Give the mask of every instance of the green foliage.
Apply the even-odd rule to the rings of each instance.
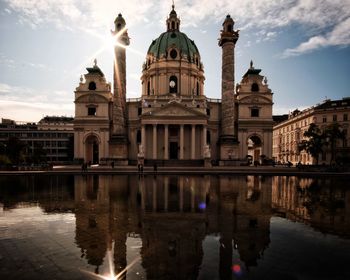
[[[312,123],[311,123],[307,131],[304,132],[304,137],[308,137],[308,140],[303,140],[299,145],[299,151],[304,150],[308,153],[316,160],[316,164],[318,164],[318,160],[319,154],[323,152],[323,147],[325,144],[325,139],[323,134],[316,124]]]
[[[308,138],[307,140],[303,140],[299,145],[299,151],[304,150],[312,156],[316,160],[316,164],[318,164],[318,160],[319,154],[323,152],[326,147],[331,146],[331,162],[335,161],[335,154],[337,143],[337,141],[341,139],[345,140],[345,134],[341,127],[339,123],[333,123],[327,126],[323,133],[315,123],[311,123],[307,131],[304,132],[304,137]]]
[[[3,165],[9,165],[11,162],[7,156],[5,155],[0,155],[0,166]]]
[[[26,146],[24,142],[22,142],[19,138],[15,137],[10,137],[4,146],[5,150],[5,154],[12,164],[18,164],[24,161],[24,155]]]
[[[327,146],[330,146],[331,150],[331,163],[334,162],[335,158],[336,147],[337,145],[338,140],[344,140],[346,136],[339,123],[333,123],[326,127],[326,128],[324,132],[324,137],[326,141],[327,142],[325,142]]]

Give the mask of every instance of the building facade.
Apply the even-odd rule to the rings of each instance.
[[[350,102],[350,98],[345,98],[341,100],[326,100],[322,103],[306,109],[302,111],[296,110],[289,114],[288,119],[279,123],[274,126],[273,135],[273,157],[276,161],[285,162],[291,161],[294,164],[300,163],[305,164],[313,164],[317,161],[309,155],[305,150],[299,151],[299,145],[302,141],[307,139],[304,135],[305,131],[307,131],[311,123],[316,124],[322,131],[326,129],[326,127],[333,123],[338,123],[345,136],[344,140],[339,139],[336,144],[336,154],[345,156],[346,155],[350,156],[350,149],[349,144],[350,136],[349,132]],[[324,147],[324,151],[319,155],[318,162],[320,164],[329,164],[331,160],[331,151],[330,147]]]
[[[36,150],[40,149],[43,153],[44,161],[55,163],[67,163],[72,161],[73,157],[73,117],[62,117],[46,116],[37,123],[18,123],[12,120],[6,119],[2,119],[0,126],[0,143],[6,148],[6,143],[13,137],[19,139],[25,145],[25,161],[27,162],[29,158],[33,156]]]
[[[133,164],[143,158],[147,163],[161,162],[163,164],[190,164],[217,163],[224,165],[238,164],[250,154],[257,159],[262,155],[272,158],[272,92],[268,87],[266,78],[260,75],[260,69],[254,69],[253,62],[239,84],[235,85],[235,46],[240,34],[234,28],[234,21],[229,15],[225,18],[218,45],[222,48],[222,76],[221,99],[212,99],[205,96],[204,89],[204,66],[197,46],[186,34],[180,31],[180,21],[173,6],[166,23],[166,31],[150,44],[142,70],[141,78],[142,90],[140,98],[126,100],[126,58],[125,47],[129,45],[129,39],[124,18],[119,14],[115,21],[115,30],[112,34],[116,37],[113,93],[100,68],[95,64],[81,80],[75,91],[75,118],[74,123],[75,145],[75,159],[79,161],[89,161],[100,164],[114,162],[121,165]]]

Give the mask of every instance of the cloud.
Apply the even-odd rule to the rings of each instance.
[[[28,61],[15,61],[14,59],[6,57],[3,53],[0,53],[0,64],[6,67],[11,68],[22,68],[20,67],[32,68],[42,70],[51,70],[49,71],[53,70],[46,65],[41,63],[36,63]]]
[[[241,1],[223,0],[219,1],[205,0],[177,0],[176,5],[176,10],[181,19],[183,27],[190,26],[201,26],[221,22],[228,12],[236,22],[239,29],[248,29],[263,30],[256,41],[260,42],[274,39],[278,34],[278,30],[285,27],[301,26],[309,39],[295,48],[286,50],[284,56],[300,54],[324,47],[338,45],[349,45],[349,31],[348,23],[350,16],[350,0],[249,0]],[[59,1],[53,0],[5,0],[8,5],[7,10],[18,13],[19,21],[23,24],[28,24],[33,28],[43,27],[50,23],[60,29],[75,30],[82,30],[88,32],[110,29],[111,23],[120,11],[125,18],[128,26],[143,25],[151,20],[164,26],[164,18],[170,11],[170,1],[138,0],[119,1],[111,0],[63,0]]]
[[[1,97],[0,104],[0,110],[2,117],[12,118],[16,120],[27,121],[37,121],[44,115],[73,115],[74,109],[73,94],[64,90],[58,90],[54,91],[48,90],[36,90],[32,88],[16,86],[14,86],[4,83],[0,83],[0,93]],[[27,112],[25,116],[23,116],[23,112]]]
[[[294,48],[285,50],[283,54],[282,53],[282,58],[284,58],[292,56],[296,56],[316,50],[322,48],[330,46],[346,46],[350,45],[350,17],[347,20],[338,24],[332,31],[328,33],[324,36],[320,35],[309,38],[308,41],[302,43]]]

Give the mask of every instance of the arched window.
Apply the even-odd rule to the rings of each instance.
[[[169,92],[172,93],[177,93],[178,91],[178,86],[177,84],[178,80],[176,76],[171,76],[169,80]]]
[[[258,92],[259,91],[259,87],[257,83],[253,83],[251,87],[251,91],[254,92]]]
[[[227,27],[227,31],[230,32],[232,32],[232,25],[228,25]]]
[[[92,82],[89,83],[88,89],[91,90],[96,90],[96,83],[92,81]]]
[[[200,94],[199,83],[197,80],[196,92],[197,96]]]
[[[170,52],[170,56],[172,59],[176,59],[177,55],[177,51],[174,49],[173,48]]]
[[[150,95],[150,81],[148,81],[147,86],[147,95]]]
[[[172,25],[172,29],[175,29],[175,22],[174,21],[170,24]]]
[[[121,24],[119,22],[117,25],[117,30],[119,31],[121,28]]]

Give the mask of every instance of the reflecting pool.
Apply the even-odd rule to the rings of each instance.
[[[284,279],[350,279],[350,193],[348,178],[304,178],[289,176],[147,176],[127,175],[121,176],[99,175],[39,176],[0,176],[0,279]]]

